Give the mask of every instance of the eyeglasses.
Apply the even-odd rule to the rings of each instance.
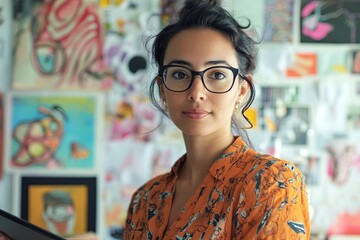
[[[203,84],[207,90],[213,93],[225,93],[231,90],[234,84],[236,78],[239,73],[239,69],[234,68],[229,66],[216,66],[210,67],[202,71],[195,71],[179,65],[166,65],[160,67],[160,71],[162,78],[163,83],[168,90],[175,92],[181,92],[185,91],[189,89],[193,83],[196,75],[199,75]]]

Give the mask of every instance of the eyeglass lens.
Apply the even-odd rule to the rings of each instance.
[[[232,70],[228,68],[224,67],[212,67],[205,70],[197,75],[202,75],[203,83],[208,90],[212,92],[217,92],[219,93],[228,91],[232,87],[234,79],[234,74]],[[164,82],[167,88],[174,91],[183,91],[189,88],[192,83],[194,76],[192,71],[186,68],[178,66],[169,66],[164,70],[163,79],[164,77]]]

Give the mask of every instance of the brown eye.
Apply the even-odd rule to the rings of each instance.
[[[172,77],[175,79],[183,79],[187,77],[187,76],[184,72],[180,71],[178,71],[173,73],[172,72]]]
[[[213,79],[217,80],[221,80],[227,77],[222,73],[220,72],[216,72],[212,74],[211,77]]]

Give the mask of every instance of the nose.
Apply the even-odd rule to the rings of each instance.
[[[206,100],[206,96],[205,92],[207,91],[203,83],[200,75],[195,75],[194,78],[192,85],[188,91],[188,100],[191,101],[197,102]]]

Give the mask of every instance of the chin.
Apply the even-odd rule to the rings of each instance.
[[[183,135],[192,136],[206,136],[211,134],[215,131],[211,131],[208,129],[204,129],[206,128],[197,126],[195,127],[179,127],[178,125],[178,128],[182,131]]]

